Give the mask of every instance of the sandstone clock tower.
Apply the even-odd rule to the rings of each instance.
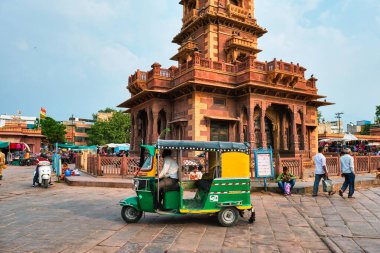
[[[189,60],[191,54],[195,51],[200,51],[201,57],[210,59],[214,61],[221,61],[231,63],[241,61],[249,55],[255,56],[262,50],[258,49],[257,40],[267,31],[258,25],[254,17],[254,0],[182,0],[183,10],[182,28],[179,34],[174,37],[173,42],[181,46],[178,52],[172,59],[177,60],[182,64]]]

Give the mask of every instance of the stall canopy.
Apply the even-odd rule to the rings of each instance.
[[[348,133],[344,135],[342,140],[345,141],[354,141],[358,140],[358,138],[352,134],[350,133]]]
[[[97,149],[97,146],[77,146],[77,149],[82,150]]]
[[[344,135],[343,138],[334,138],[322,139],[318,141],[320,142],[346,142],[359,140],[356,136],[350,133],[348,133]]]
[[[130,145],[128,144],[120,144],[116,147],[115,148],[115,152],[125,151],[129,151],[130,147]]]
[[[69,149],[77,149],[78,147],[78,146],[70,144],[58,144],[59,149],[60,148]]]
[[[1,142],[0,140],[0,149],[4,148],[8,148],[10,143],[8,142]]]

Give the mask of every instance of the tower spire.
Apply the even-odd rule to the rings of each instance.
[[[217,61],[233,62],[238,61],[250,55],[256,56],[260,51],[257,46],[257,39],[267,32],[266,30],[259,26],[254,18],[254,0],[220,0],[216,1],[212,0],[181,0],[180,3],[183,7],[182,27],[180,33],[174,37],[173,42],[180,45],[179,51],[172,59],[177,61],[181,64],[189,60],[189,58],[193,51],[199,51],[202,57],[211,59]]]

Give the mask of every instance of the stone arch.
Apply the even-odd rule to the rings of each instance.
[[[275,147],[274,131],[273,126],[273,121],[267,116],[265,116],[265,131],[267,143],[267,148],[272,147],[273,150]]]
[[[146,144],[148,140],[147,141],[148,119],[148,114],[146,110],[144,109],[142,110],[140,110],[137,114],[136,127],[137,125],[137,134],[136,138],[137,146],[144,143],[145,144]]]
[[[162,108],[159,112],[157,122],[157,134],[159,135],[164,131],[167,126],[167,114],[165,110],[163,109]],[[166,137],[166,135],[164,135],[159,137],[162,139],[165,139]]]
[[[240,124],[241,124],[239,133],[240,135],[240,141],[243,142],[249,142],[249,121],[248,110],[246,106],[244,106],[241,108],[240,117],[241,119]]]
[[[240,0],[229,0],[229,3],[233,5],[240,6],[238,7],[243,7],[243,3],[242,2],[244,1]]]
[[[184,5],[185,9],[185,15],[186,15],[192,11],[192,10],[197,8],[197,0],[187,0]]]
[[[298,144],[299,150],[304,150],[305,148],[304,140],[303,135],[303,129],[302,131],[303,126],[302,123],[304,119],[304,115],[302,110],[300,108],[297,112],[296,128],[297,134]]]
[[[278,153],[280,149],[280,139],[279,126],[281,106],[276,104],[270,104],[268,108],[266,109],[265,120],[265,134],[267,142],[267,147],[272,147],[275,153]]]

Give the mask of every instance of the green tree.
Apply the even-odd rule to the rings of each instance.
[[[110,119],[106,121],[96,121],[94,125],[91,128],[88,133],[90,141],[92,145],[103,145],[109,143],[126,143],[130,142],[131,122],[129,114],[125,114],[120,111],[114,111],[114,113]]]
[[[378,106],[376,106],[376,112],[375,113],[376,119],[375,119],[377,124],[380,124],[380,105]]]
[[[365,124],[367,125],[362,126],[360,134],[363,135],[370,135],[370,129],[371,125],[369,124]]]
[[[318,110],[317,119],[318,117],[318,122],[320,125],[323,116],[321,111]]]
[[[66,131],[65,132],[66,127],[61,123],[56,121],[52,118],[50,117],[44,118],[46,119],[41,120],[41,124],[42,134],[46,136],[47,139],[50,144],[58,143],[62,143],[65,141],[65,137]]]
[[[107,108],[99,110],[98,113],[111,113],[116,112],[118,111],[109,107],[107,107]],[[93,119],[96,120],[97,120],[97,112],[96,114],[92,114]]]

